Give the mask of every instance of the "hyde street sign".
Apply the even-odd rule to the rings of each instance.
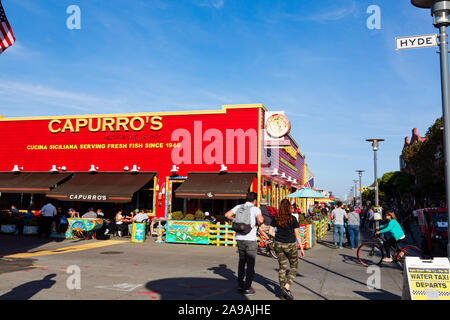
[[[437,38],[437,34],[432,35],[415,36],[409,37],[397,37],[396,40],[396,50],[407,49],[419,48],[426,47],[433,47],[438,45]]]

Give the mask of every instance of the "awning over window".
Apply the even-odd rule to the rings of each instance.
[[[227,173],[223,174],[211,173],[190,173],[187,180],[177,189],[175,191],[175,196],[179,198],[204,199],[240,199],[245,198],[249,190],[251,184],[256,176],[256,173]]]
[[[47,197],[57,199],[61,201],[105,202],[114,203],[127,203],[131,201],[133,194],[149,182],[156,175],[153,173],[139,173],[135,174],[125,173],[78,173],[70,180],[51,191],[46,194]]]
[[[70,176],[70,174],[65,174],[57,173],[59,174],[45,173],[19,173],[5,172],[0,174],[0,193],[25,193],[44,194],[49,191],[50,191],[53,186],[62,181]]]

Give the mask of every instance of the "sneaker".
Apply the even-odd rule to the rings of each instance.
[[[289,290],[284,287],[282,287],[282,295],[288,300],[294,300],[294,298],[290,290]]]
[[[243,294],[246,296],[250,295],[254,295],[255,294],[255,290],[252,288],[251,288],[247,290],[244,290]]]

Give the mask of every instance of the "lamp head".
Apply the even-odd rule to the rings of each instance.
[[[433,17],[433,23],[436,28],[438,28],[442,26],[446,26],[450,25],[450,0],[411,0],[411,3],[415,6],[421,8],[431,8],[431,14]]]
[[[379,146],[378,142],[381,142],[385,140],[383,139],[366,139],[366,141],[372,142],[372,146],[374,151],[377,151],[378,150],[378,146]]]
[[[361,177],[363,172],[365,172],[365,170],[356,170],[356,171],[359,175]]]
[[[411,3],[415,6],[421,8],[431,8],[431,7],[436,0],[411,0]]]

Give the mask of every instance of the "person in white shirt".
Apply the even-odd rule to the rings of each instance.
[[[138,223],[142,223],[146,221],[148,221],[149,217],[148,214],[144,213],[144,211],[141,211],[138,213],[132,218],[133,222]],[[128,230],[130,236],[132,233],[132,223],[131,223],[129,224],[128,225]]]
[[[332,211],[331,216],[334,222],[333,235],[333,241],[335,246],[337,247],[337,235],[339,232],[339,248],[342,248],[343,237],[344,233],[344,218],[348,220],[348,216],[345,210],[342,209],[342,202],[339,201],[337,204],[337,208]]]
[[[256,293],[251,286],[255,274],[254,270],[257,251],[257,229],[256,224],[260,225],[265,222],[260,209],[256,206],[257,202],[257,194],[253,192],[249,192],[246,199],[247,203],[237,206],[225,213],[225,217],[233,221],[236,217],[236,213],[240,210],[244,210],[250,214],[250,224],[251,230],[246,234],[240,234],[237,232],[235,237],[237,244],[239,254],[238,275],[238,291],[246,295],[252,295]]]
[[[124,224],[123,219],[124,221],[124,216],[122,215],[123,211],[121,210],[119,210],[116,215],[115,219],[116,229],[118,231],[118,235],[121,237],[123,236],[123,232],[126,231],[126,227]]]
[[[57,210],[55,206],[51,203],[49,202],[41,208],[40,212],[41,218],[40,225],[38,231],[38,236],[41,237],[43,233],[47,238],[49,238],[51,233],[51,228],[54,218],[57,214]]]

